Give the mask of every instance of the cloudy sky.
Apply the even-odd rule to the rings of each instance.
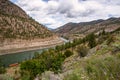
[[[120,0],[10,0],[19,6],[24,10],[25,10],[27,14],[28,14],[32,17],[37,21],[45,25],[50,28],[56,28],[61,26],[69,22],[77,22],[75,23],[89,21],[99,19],[106,19],[110,17],[120,17]]]

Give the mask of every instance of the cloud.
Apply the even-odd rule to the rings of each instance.
[[[105,19],[111,17],[120,17],[120,0],[17,0],[15,3],[27,12],[27,14],[28,14],[39,22],[47,26],[48,27],[52,28],[56,28],[61,26],[66,23],[71,22],[82,22],[89,21],[97,19]]]

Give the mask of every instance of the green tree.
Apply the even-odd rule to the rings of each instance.
[[[102,35],[105,35],[106,33],[104,29],[103,28]]]
[[[114,38],[115,39],[112,35],[108,35],[107,44],[108,45],[113,42],[114,42]]]
[[[57,46],[55,47],[56,51],[60,51],[61,49],[61,47],[59,46]]]
[[[71,50],[66,50],[64,53],[65,57],[69,57],[74,54],[72,53],[74,52],[69,51]]]
[[[89,47],[92,48],[96,46],[96,42],[94,33],[92,33],[88,35],[87,38]]]
[[[5,68],[2,63],[0,59],[0,74],[2,74],[6,72]]]

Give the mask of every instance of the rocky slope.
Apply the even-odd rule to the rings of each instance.
[[[7,14],[14,16],[12,15],[21,17],[25,18],[29,18],[29,16],[24,12],[26,11],[24,11],[19,7],[8,0],[0,0],[0,12],[4,12],[2,13]]]
[[[22,9],[12,3],[8,0],[1,0],[0,3],[0,38],[6,39],[7,38],[12,38],[16,39],[14,38],[25,39],[41,38],[49,37],[53,35],[50,31],[41,24],[40,24],[34,20],[29,17]]]
[[[74,23],[70,23],[66,24],[55,30],[55,32],[59,34],[60,32],[60,35],[68,36],[72,35],[83,34],[84,35],[88,34],[92,32],[98,33],[102,30],[104,29],[106,32],[109,32],[114,30],[120,27],[120,18],[110,18],[106,20],[102,20],[102,19],[89,22]]]
[[[45,25],[40,24],[31,18],[19,7],[8,0],[0,0],[0,53],[2,49],[4,50],[3,48],[10,49],[17,48],[22,48],[22,45],[24,49],[24,46],[22,44],[29,44],[29,42],[33,43],[37,41],[38,42],[47,41],[45,42],[52,40],[54,40],[50,42],[55,44],[54,39],[57,40],[58,40],[57,36],[56,36],[44,26]],[[32,47],[37,46],[35,45],[33,46],[34,45],[30,45],[27,47]],[[38,46],[44,46],[40,44],[38,44],[37,45]],[[17,47],[13,46],[15,45],[20,45]],[[7,46],[8,47],[9,44],[9,47],[10,48],[6,48],[5,46]],[[50,44],[48,43],[44,43],[48,45]],[[61,40],[60,42],[62,42]],[[26,47],[28,46],[25,46]]]

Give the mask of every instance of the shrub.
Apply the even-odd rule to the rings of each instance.
[[[65,57],[69,57],[74,54],[72,53],[74,52],[69,51],[71,50],[66,50],[64,53]]]
[[[2,74],[6,72],[6,71],[3,65],[2,64],[1,60],[0,62],[0,74]]]
[[[2,74],[6,72],[5,68],[4,67],[0,67],[0,74]]]
[[[66,76],[65,76],[64,80],[120,80],[120,75],[119,77],[120,71],[120,59],[118,55],[116,56],[111,55],[108,55],[104,56],[96,56],[89,58],[85,60],[84,59],[84,64],[83,64],[80,66],[76,67],[76,68],[73,72]],[[72,73],[76,72],[75,73],[75,74]]]
[[[34,77],[38,74],[40,74],[44,72],[45,71],[50,70],[55,72],[56,73],[60,72],[61,71],[61,67],[62,63],[63,62],[65,58],[63,54],[61,53],[56,53],[54,49],[50,49],[46,51],[44,51],[40,54],[37,54],[38,57],[35,57],[34,59],[23,62],[22,62],[20,67],[22,74],[21,73],[22,78],[26,77],[31,79],[29,80],[33,80]],[[27,75],[26,73],[27,71]]]
[[[78,46],[77,49],[78,55],[81,57],[85,57],[88,53],[88,48],[85,46]]]
[[[85,70],[87,74],[87,75],[89,78],[89,80],[119,80],[120,79],[119,75],[120,73],[119,68],[120,70],[120,61],[119,63],[120,59],[116,58],[118,57],[113,56],[109,55],[111,56],[106,56],[103,58],[104,57],[99,58],[101,57],[98,58],[98,57],[94,59],[94,58],[89,59],[89,60],[85,68]]]
[[[114,37],[111,35],[109,35],[107,41],[107,45],[108,45],[113,42],[114,42]]]
[[[23,72],[20,72],[22,76],[21,75],[21,80],[30,80],[30,76],[29,72],[25,71],[21,71]]]

